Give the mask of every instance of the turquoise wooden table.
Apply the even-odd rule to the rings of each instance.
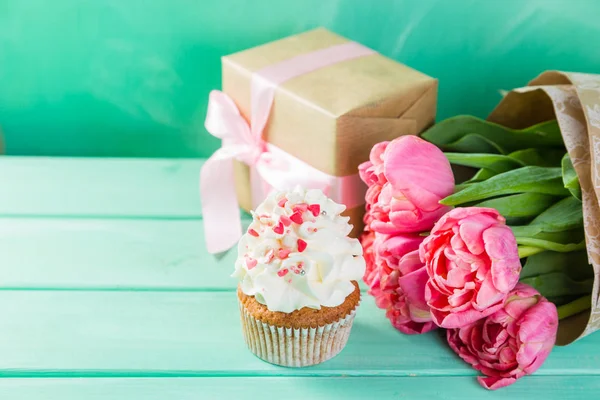
[[[234,252],[217,259],[205,253],[198,190],[198,171],[203,161],[174,159],[77,159],[0,157],[0,400],[36,400],[109,399],[113,400],[238,399],[284,398],[288,400],[437,398],[442,399],[581,399],[597,397],[600,386],[600,334],[593,335],[565,348],[556,348],[538,373],[498,392],[488,392],[477,385],[474,372],[448,349],[439,333],[407,337],[394,330],[366,294],[347,347],[339,356],[321,365],[304,369],[287,369],[267,364],[254,357],[243,344],[236,302],[235,281],[229,277],[235,256]]]

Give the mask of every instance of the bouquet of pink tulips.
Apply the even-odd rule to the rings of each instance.
[[[496,389],[511,384],[521,377],[537,370],[547,357],[555,343],[559,320],[589,308],[593,282],[593,271],[586,256],[581,196],[578,179],[568,156],[556,121],[550,121],[522,130],[514,130],[468,116],[450,118],[434,126],[420,137],[408,136],[375,145],[368,161],[360,166],[361,177],[369,187],[366,197],[365,231],[361,238],[367,262],[367,271],[364,278],[379,307],[386,310],[386,315],[394,327],[406,334],[421,334],[440,327],[445,329],[449,345],[462,359],[484,374],[477,380],[487,389]],[[470,169],[468,180],[458,179]]]

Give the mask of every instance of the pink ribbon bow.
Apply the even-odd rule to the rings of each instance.
[[[251,188],[254,207],[264,199],[271,189],[283,190],[299,185],[309,188],[321,189],[336,201],[343,203],[350,208],[364,203],[364,186],[357,174],[343,177],[336,177],[322,172],[262,139],[262,133],[269,117],[276,87],[289,79],[341,61],[371,54],[375,52],[354,42],[349,42],[295,57],[265,68],[253,75],[251,86],[251,125],[246,121],[232,99],[223,92],[213,90],[210,94],[205,126],[209,133],[222,140],[222,146],[203,165],[200,178],[202,210],[207,248],[210,253],[223,252],[234,246],[242,234],[239,206],[235,190],[233,164],[235,158],[251,167]]]
[[[290,155],[275,147],[264,142],[260,136],[253,135],[250,128],[230,97],[219,91],[211,91],[207,117],[205,124],[208,131],[223,141],[222,146],[205,163],[201,171],[201,194],[207,246],[209,253],[222,252],[232,247],[242,235],[239,207],[236,195],[233,176],[233,159],[237,159],[252,167],[251,184],[254,204],[261,201],[271,188],[282,190],[296,185],[327,190],[331,183],[331,177],[297,159],[292,160]]]

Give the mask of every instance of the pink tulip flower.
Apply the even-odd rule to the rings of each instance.
[[[425,264],[429,277],[426,287],[425,296],[435,323],[444,328],[462,328],[501,309],[508,294],[517,284],[521,269],[516,240],[510,228],[506,226],[504,218],[494,209],[473,207],[453,209],[440,219],[420,247],[420,258]]]
[[[380,282],[381,270],[379,265],[377,264],[376,259],[374,243],[376,234],[373,232],[366,230],[360,237],[359,239],[363,248],[363,256],[365,259],[366,266],[365,273],[362,280],[370,287],[368,293],[375,298],[376,303],[379,308],[386,309],[391,305],[389,295],[382,292]]]
[[[555,305],[544,298],[534,289],[520,282],[509,295],[502,308],[486,318],[465,327],[447,331],[447,339],[450,346],[462,359],[484,374],[484,377],[478,377],[479,383],[486,388],[492,390],[510,385],[523,376],[531,374],[539,368],[549,355],[556,340],[558,325],[558,315]]]
[[[425,287],[428,277],[424,264],[420,260],[418,250],[420,244],[425,238],[416,234],[403,234],[395,236],[390,236],[377,233],[373,246],[375,250],[375,260],[378,268],[379,288],[369,292],[376,296],[376,301],[379,307],[386,309],[386,315],[394,327],[404,333],[411,334],[421,334],[436,328],[425,300]]]
[[[369,228],[376,232],[387,234],[428,231],[434,224],[449,208],[439,204],[440,200],[453,193],[454,187],[454,177],[449,163],[442,151],[434,145],[411,135],[398,138],[388,143],[384,142],[377,145],[372,149],[370,160],[359,167],[360,177],[370,186],[366,196],[367,208],[374,218]]]
[[[405,334],[422,334],[438,328],[432,321],[426,322],[421,322],[413,320],[413,315],[410,309],[410,301],[407,301],[406,295],[399,293],[393,295],[390,299],[391,306],[386,309],[386,316],[394,327],[401,332]]]
[[[384,166],[384,153],[389,143],[388,141],[386,141],[375,144],[371,150],[369,161],[362,163],[359,167],[359,174],[362,180],[369,186],[377,184],[381,186],[387,182],[383,172]]]

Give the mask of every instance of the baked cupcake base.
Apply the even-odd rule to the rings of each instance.
[[[243,334],[245,340],[250,350],[257,356],[263,360],[273,364],[289,367],[303,367],[318,364],[331,359],[341,351],[346,345],[360,300],[360,291],[357,283],[353,282],[355,289],[339,307],[323,307],[319,310],[304,308],[291,313],[273,312],[268,310],[264,305],[257,302],[253,296],[246,296],[238,287],[238,297],[240,309]]]

